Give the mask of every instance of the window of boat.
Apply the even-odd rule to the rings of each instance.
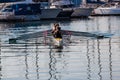
[[[29,6],[28,5],[27,10],[31,10],[31,7]]]
[[[69,7],[75,7],[75,5],[71,4],[69,5],[67,6]]]
[[[41,13],[40,6],[40,4],[19,4],[14,7],[16,7],[15,10],[15,14],[18,15],[33,15]]]
[[[39,5],[41,5],[41,8],[47,8],[49,4],[48,2],[43,2]]]
[[[1,11],[3,12],[12,12],[14,10],[10,8],[6,8]]]
[[[68,5],[61,5],[61,8],[68,8]]]
[[[26,10],[26,6],[23,4],[16,4],[15,7],[16,11],[22,10]]]
[[[30,5],[32,10],[37,11],[38,10],[39,12],[41,5],[39,4],[32,4]]]
[[[2,8],[2,12],[12,12],[13,11],[12,6],[13,5],[8,5],[10,6],[6,6],[3,10]]]
[[[14,5],[10,5],[6,6],[6,8],[12,8],[13,6]]]

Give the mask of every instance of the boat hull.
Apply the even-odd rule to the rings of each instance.
[[[94,10],[94,15],[120,15],[120,8],[98,8]]]
[[[14,12],[1,12],[0,15],[0,20],[3,21],[32,21],[36,20],[49,19],[56,19],[58,15],[61,11],[61,9],[41,9],[41,13],[36,15],[15,15]]]
[[[55,46],[60,47],[64,46],[63,45],[63,41],[62,38],[54,38],[53,41]]]
[[[72,1],[70,0],[57,0],[51,4],[51,7],[56,8],[68,9],[72,11],[73,11],[70,17],[87,17],[91,15],[93,10],[93,8],[81,7],[76,7]],[[68,16],[68,14],[64,15],[65,13],[65,11],[64,11],[62,12],[61,12],[60,16],[63,17]],[[62,15],[61,16],[61,14],[62,14]]]
[[[91,15],[93,10],[93,8],[84,8],[77,7],[73,9],[75,10],[74,11],[71,16],[72,17],[87,17]]]
[[[63,9],[52,8],[54,9],[49,8],[47,9],[41,9],[41,12],[40,19],[56,19],[59,14],[62,10]]]
[[[62,9],[62,11],[58,14],[57,18],[70,18],[72,13],[73,13],[73,10],[68,8],[69,9]]]

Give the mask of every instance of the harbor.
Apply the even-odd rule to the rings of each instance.
[[[0,21],[33,21],[53,19],[69,19],[74,17],[78,18],[76,17],[88,17],[92,14],[93,8],[82,6],[82,7],[75,5],[72,1],[68,0],[54,1],[50,0],[52,1],[36,1],[38,2],[31,0],[22,0],[14,2],[9,0],[8,2],[1,2],[2,4],[0,6]]]
[[[0,80],[119,80],[120,78],[120,4],[119,0],[92,0],[94,1],[88,0],[2,0],[0,3]],[[57,23],[57,28],[54,30],[59,29],[61,37],[54,37],[57,36],[53,34],[53,30]]]
[[[0,8],[0,21],[4,21],[2,22],[9,21],[34,21],[45,20],[49,20],[53,19],[55,20],[77,18],[89,18],[91,16],[107,16],[116,15],[120,15],[120,2],[118,1],[111,1],[111,0],[104,2],[106,1],[91,1],[93,2],[87,1],[83,1],[75,2],[71,0],[66,0],[54,1],[50,0],[42,1],[26,0],[15,1],[13,0],[8,0],[7,2],[5,1],[1,1]],[[79,5],[77,4],[78,2],[79,4]]]

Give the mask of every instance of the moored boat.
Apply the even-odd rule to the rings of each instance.
[[[57,8],[61,8],[65,10],[68,9],[72,11],[73,11],[73,12],[70,17],[86,17],[90,16],[93,10],[93,8],[85,7],[75,6],[75,4],[70,0],[60,0],[58,1],[52,2],[52,4],[51,5],[56,7]]]
[[[91,14],[93,10],[93,8],[89,8],[85,7],[81,8],[82,7],[77,7],[73,9],[75,10],[74,11],[72,15],[70,16],[73,17],[89,17]]]
[[[53,8],[62,9],[62,10],[57,17],[60,18],[70,18],[72,14],[74,11],[71,7],[72,5],[73,7],[72,2],[71,4],[68,0],[64,1],[66,0],[59,0],[61,1],[56,1],[52,2],[51,0],[50,4],[51,2],[50,8]]]
[[[95,9],[94,10],[93,16],[94,15],[120,15],[120,3],[116,2],[112,3],[110,3],[104,4]]]
[[[41,4],[39,3],[12,3],[14,4],[10,4],[3,8],[0,12],[0,20],[5,21],[9,21],[13,20],[18,21],[18,20],[21,21],[31,21],[35,20],[48,19],[56,19],[58,15],[61,11],[63,9],[59,9],[55,8],[57,9],[53,8],[55,9],[47,8],[41,8]]]

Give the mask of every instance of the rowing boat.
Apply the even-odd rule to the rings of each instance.
[[[63,39],[61,38],[54,38],[53,41],[54,41],[54,45],[58,47],[62,47],[63,45]]]

